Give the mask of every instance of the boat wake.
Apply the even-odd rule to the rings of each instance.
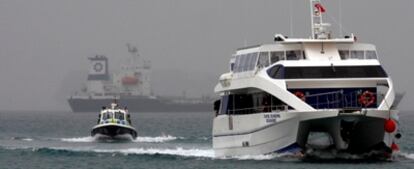
[[[169,149],[147,148],[133,148],[116,150],[106,149],[99,149],[93,150],[93,152],[102,153],[118,153],[126,155],[168,155],[173,156],[192,157],[213,158],[214,158],[214,151],[211,149],[186,149],[179,147],[175,148]]]
[[[10,139],[15,140],[28,141],[33,141],[33,138],[23,137],[13,137]]]
[[[94,150],[94,152],[101,153],[120,153],[126,155],[165,155],[174,156],[202,158],[216,159],[225,160],[271,160],[276,159],[281,157],[285,157],[285,154],[280,154],[258,155],[243,156],[223,157],[215,157],[213,149],[199,149],[195,148],[191,149],[185,149],[181,147],[176,147],[178,148],[171,149],[167,149],[147,148],[149,149],[141,148],[134,148],[119,150]]]
[[[95,138],[90,136],[86,137],[82,137],[66,138],[62,138],[61,141],[66,142],[95,142]]]
[[[215,157],[213,149],[186,148],[179,147],[173,148],[138,148],[116,149],[95,149],[83,147],[1,147],[12,151],[20,150],[27,151],[35,153],[54,154],[66,154],[75,155],[77,154],[82,155],[86,153],[97,153],[108,154],[112,156],[123,155],[127,156],[131,155],[146,156],[156,156],[159,158],[179,157],[188,158],[197,158],[215,160],[278,160],[284,157],[288,157],[291,159],[295,159],[290,156],[286,156],[282,154],[258,155],[245,156],[223,157]]]
[[[408,153],[400,152],[396,154],[397,158],[400,157],[400,158],[404,158],[410,160],[414,160],[414,153]]]
[[[137,137],[136,139],[132,140],[133,142],[142,143],[161,143],[175,140],[180,139],[184,139],[181,137],[177,137],[169,135],[164,136],[163,134],[163,136],[149,137],[143,136],[145,137]],[[79,143],[83,142],[85,143],[90,142],[94,142],[98,141],[98,139],[94,137],[88,136],[86,137],[64,138],[59,139],[64,142],[79,142]]]
[[[136,142],[140,142],[155,143],[160,143],[164,142],[171,141],[179,139],[183,139],[182,137],[178,137],[178,138],[174,136],[168,135],[164,136],[163,134],[163,136],[151,137],[138,137],[134,140],[132,141]]]
[[[30,151],[36,153],[49,153],[53,154],[60,153],[64,154],[67,153],[73,154],[96,153],[109,154],[112,156],[123,155],[130,156],[128,155],[151,156],[156,156],[160,158],[170,157],[172,156],[188,158],[198,158],[216,160],[256,160],[263,161],[261,160],[293,161],[304,160],[300,156],[289,154],[280,154],[256,155],[241,156],[219,157],[215,157],[213,149],[187,148],[180,147],[170,148],[137,148],[115,149],[98,149],[82,147],[43,147],[39,148],[27,147],[13,147],[2,147],[11,150],[23,150]],[[403,152],[397,154],[392,160],[399,160],[403,159],[410,160],[414,160],[414,154],[410,153],[401,153]],[[347,157],[352,159],[356,157]]]

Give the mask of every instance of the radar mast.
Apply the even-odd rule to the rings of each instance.
[[[321,0],[310,0],[311,23],[312,30],[312,34],[311,38],[314,39],[330,39],[331,37],[331,33],[328,29],[331,25],[328,23],[324,23],[323,20],[323,13],[327,12],[326,11],[326,10],[323,5],[322,6]]]

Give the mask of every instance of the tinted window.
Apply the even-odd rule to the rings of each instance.
[[[107,114],[108,113],[102,113],[102,120],[104,120],[108,119]]]
[[[347,50],[340,50],[338,51],[341,59],[344,60],[349,59],[349,51]]]
[[[283,79],[284,77],[284,67],[281,65],[278,65],[274,66],[268,70],[268,75],[273,78],[279,79]]]
[[[223,97],[222,95],[220,109],[219,114],[229,114],[227,113],[228,111],[229,99],[229,95],[224,95]]]
[[[286,60],[297,60],[302,59],[302,52],[298,50],[299,51],[286,51]]]
[[[271,52],[271,64],[278,62],[279,60],[283,60],[285,59],[284,56],[284,52],[282,51],[278,51],[280,52]]]
[[[240,60],[241,56],[239,55],[237,56],[236,57],[236,58],[234,70],[235,72],[239,72],[240,68]]]
[[[221,99],[222,103],[219,114],[245,114],[262,113],[266,112],[283,110],[287,108],[286,104],[277,98],[265,92],[257,92],[259,93],[243,94],[238,94],[224,95]]]
[[[117,119],[124,120],[124,114],[120,112],[115,112],[115,118]]]
[[[246,64],[247,64],[248,55],[242,55],[241,58],[241,64],[240,62],[241,67],[240,72],[242,72],[246,70],[247,70]]]
[[[248,64],[249,65],[248,70],[254,70],[256,63],[258,55],[258,53],[252,53],[250,56],[250,58]]]
[[[376,51],[366,51],[366,59],[377,59]]]
[[[252,61],[253,57],[254,56],[250,53],[249,55],[248,53],[246,60],[245,67],[244,71],[249,71],[250,69],[250,65]]]
[[[269,53],[267,52],[261,52],[259,56],[259,60],[258,61],[257,66],[261,68],[269,66]]]
[[[110,112],[105,112],[107,113],[102,113],[102,119],[104,120],[113,118],[112,117],[112,113]]]
[[[254,70],[258,56],[258,53],[250,53],[248,54],[240,55],[236,56],[236,59],[234,65],[234,72],[242,72],[247,71]]]
[[[354,59],[364,59],[364,51],[351,51],[351,58]]]
[[[286,78],[284,79],[301,79],[324,78],[368,78],[383,77],[387,77],[386,73],[381,66],[342,66],[320,67],[284,67],[284,69],[281,65],[277,65],[268,70],[268,75],[273,78],[278,79]]]

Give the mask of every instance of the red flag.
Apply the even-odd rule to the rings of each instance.
[[[317,3],[316,5],[315,3],[315,7],[320,13],[324,13],[326,11],[324,7],[319,3]]]

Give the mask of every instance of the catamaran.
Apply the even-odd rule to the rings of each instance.
[[[213,148],[216,156],[260,155],[264,154],[290,152],[294,153],[311,154],[316,150],[325,150],[355,154],[375,154],[386,157],[398,150],[397,138],[402,137],[398,130],[398,116],[396,96],[393,82],[379,61],[376,47],[372,44],[358,42],[356,36],[351,34],[342,38],[334,38],[329,29],[330,24],[323,22],[323,16],[326,11],[320,0],[310,0],[312,36],[308,39],[289,38],[277,33],[274,38],[275,43],[240,48],[230,57],[229,72],[221,75],[214,91],[222,97],[215,104],[216,115],[213,121],[212,138]]]

